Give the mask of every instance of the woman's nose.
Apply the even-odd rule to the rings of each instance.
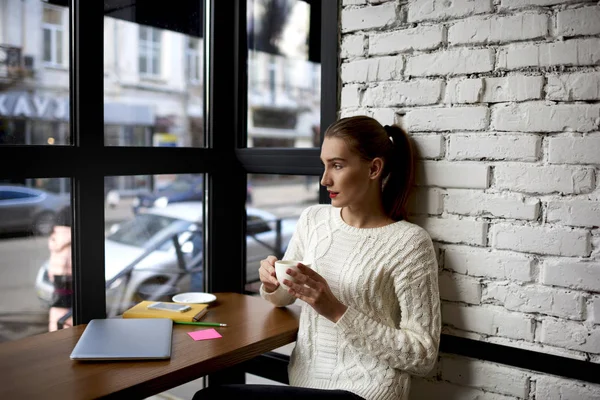
[[[321,185],[324,186],[329,186],[330,181],[326,172],[324,172],[321,179]]]

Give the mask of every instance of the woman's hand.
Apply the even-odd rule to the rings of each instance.
[[[290,281],[285,279],[283,283],[289,287],[288,292],[295,297],[304,301],[311,306],[321,315],[333,322],[336,323],[346,311],[347,306],[340,302],[333,294],[326,280],[315,271],[299,263],[298,268],[300,272],[289,269],[286,272],[295,279],[296,283]]]
[[[274,266],[275,261],[277,261],[277,257],[271,255],[265,259],[260,262],[259,274],[260,280],[262,283],[266,292],[270,293],[274,291],[279,287],[279,283],[276,277],[276,274]]]

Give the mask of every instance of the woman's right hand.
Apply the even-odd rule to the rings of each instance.
[[[266,292],[270,293],[274,291],[279,287],[279,283],[277,279],[274,264],[278,260],[275,256],[271,255],[265,259],[260,262],[259,274],[260,280],[262,283]]]

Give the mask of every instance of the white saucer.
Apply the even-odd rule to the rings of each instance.
[[[198,292],[189,292],[187,293],[181,293],[176,295],[172,297],[173,302],[185,304],[191,304],[210,303],[216,300],[216,296],[212,294],[208,293]]]

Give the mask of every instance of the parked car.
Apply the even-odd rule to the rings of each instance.
[[[181,202],[141,211],[133,218],[114,227],[105,239],[105,276],[107,284],[107,312],[109,316],[118,315],[135,303],[152,295],[158,296],[174,291],[187,291],[194,282],[202,282],[202,202]],[[294,231],[298,216],[280,220],[281,249],[276,249],[277,239],[277,220],[276,216],[264,210],[248,207],[247,212],[248,227],[246,240],[247,250],[246,279],[248,283],[259,281],[258,270],[260,260],[271,254],[283,253]],[[35,284],[38,297],[45,303],[49,304],[52,300],[53,289],[47,273],[48,264],[47,260],[38,271]],[[177,251],[172,237],[176,237],[181,250],[183,265],[178,262]]]
[[[203,176],[184,175],[177,178],[177,179],[163,187],[152,192],[141,193],[135,196],[132,203],[133,213],[137,214],[140,210],[144,210],[153,207],[164,207],[169,204],[188,201],[203,201]],[[246,203],[251,205],[252,199],[252,188],[249,182],[247,188]]]
[[[0,232],[11,233],[32,233],[38,235],[45,236],[49,235],[52,231],[57,212],[71,203],[68,195],[59,195],[43,190],[29,187],[22,185],[0,185]]]

